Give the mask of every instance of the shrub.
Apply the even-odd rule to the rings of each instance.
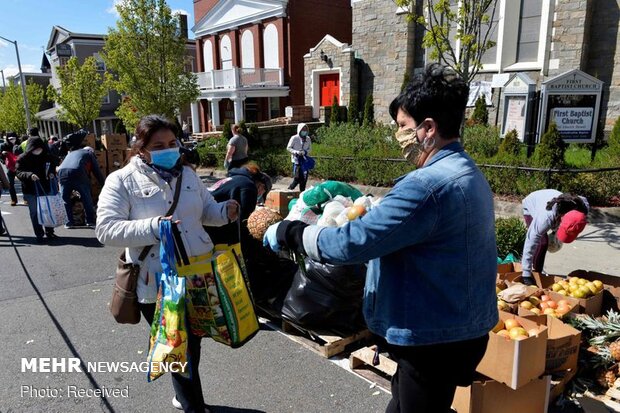
[[[359,123],[359,111],[357,101],[357,96],[355,95],[351,95],[348,110],[347,119],[348,123],[350,123],[354,124]]]
[[[500,136],[499,129],[493,126],[475,125],[464,128],[463,138],[465,150],[473,156],[480,157],[484,159],[493,157],[497,154],[500,142]]]
[[[499,154],[506,154],[518,156],[520,153],[520,142],[518,139],[518,132],[514,129],[506,133],[506,134],[500,145],[499,150]]]
[[[232,137],[232,132],[231,128],[232,126],[230,120],[226,119],[223,125],[222,136],[226,141],[227,143]]]
[[[475,103],[475,108],[472,114],[471,118],[474,124],[483,125],[487,126],[488,122],[488,112],[486,102],[484,95],[480,95]]]
[[[367,96],[367,97],[365,101],[363,119],[363,125],[373,125],[374,123],[374,108],[373,97],[372,93]]]
[[[226,151],[227,140],[223,138],[210,138],[200,142],[196,148],[200,157],[200,165],[205,167],[218,166],[223,164]]]
[[[522,253],[527,230],[524,223],[518,218],[514,217],[508,218],[497,218],[495,222],[496,239],[497,247],[497,256],[503,258],[511,253],[518,257],[520,257]]]
[[[555,123],[552,121],[546,133],[542,136],[540,144],[537,147],[534,154],[535,162],[539,167],[554,168],[563,168],[565,165],[564,157],[567,145],[563,141]]]
[[[338,101],[335,95],[331,106],[330,121],[330,123],[329,121],[330,126],[339,124],[340,119],[339,114],[340,110],[340,106],[338,105]]]
[[[609,147],[611,148],[614,153],[620,154],[620,117],[618,117],[611,132],[608,142]]]

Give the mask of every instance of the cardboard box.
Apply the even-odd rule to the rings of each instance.
[[[503,264],[498,264],[497,267],[497,271],[498,275],[513,272],[514,270],[513,263],[507,263]]]
[[[96,150],[95,153],[96,158],[99,165],[99,167],[103,175],[106,176],[107,174],[107,155],[106,151],[102,151]]]
[[[517,390],[512,389],[505,385],[492,380],[481,379],[474,381],[470,387],[457,387],[452,407],[459,413],[542,413],[547,411],[550,393],[550,376],[545,376],[533,380]]]
[[[574,271],[567,275],[568,278],[575,276],[577,277],[586,279],[590,281],[599,280],[604,283],[604,289],[606,293],[603,298],[603,304],[602,313],[606,313],[610,308],[617,312],[620,308],[620,276],[616,276],[598,272],[579,269]]]
[[[283,217],[287,216],[289,212],[288,206],[291,200],[295,198],[299,197],[299,191],[283,190],[273,190],[269,192],[265,201],[265,207],[278,211]]]
[[[107,153],[107,164],[108,174],[113,172],[123,167],[124,165],[124,150],[109,150],[105,153]]]
[[[539,324],[532,320],[501,311],[499,311],[500,320],[504,321],[510,318],[516,318],[526,331],[535,328],[539,330],[538,335],[520,341],[512,340],[498,335],[495,333],[503,328],[496,326],[489,334],[489,341],[485,354],[476,369],[476,371],[513,389],[518,389],[543,374],[545,369],[547,338],[547,327]]]
[[[578,330],[556,318],[548,316],[540,316],[532,315],[523,317],[533,320],[539,324],[546,325],[548,337],[547,342],[545,374],[546,373],[568,370],[576,371],[581,337],[581,332]]]
[[[580,305],[580,312],[594,316],[602,315],[603,294],[600,292],[590,297],[579,299]],[[546,290],[550,289],[552,285],[558,281],[567,279],[567,278],[555,275],[544,275],[536,272],[532,272],[538,286]]]
[[[96,138],[94,134],[88,134],[85,138],[83,142],[84,146],[88,146],[94,149],[96,149]]]
[[[119,134],[108,134],[106,135],[102,135],[101,138],[102,145],[108,150],[122,150],[124,151],[127,147],[127,140],[125,135]]]

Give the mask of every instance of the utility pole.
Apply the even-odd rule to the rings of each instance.
[[[24,103],[27,126],[28,130],[31,128],[30,113],[29,108],[26,91],[25,78],[21,66],[20,58],[18,48],[17,41],[13,41],[1,36],[0,35],[0,39],[13,43],[15,47],[18,66],[18,68],[20,75],[20,80]],[[3,77],[3,83],[4,81],[4,75]]]
[[[0,72],[2,75],[3,91],[3,95],[5,92],[6,87],[4,74],[3,70],[0,70]]]

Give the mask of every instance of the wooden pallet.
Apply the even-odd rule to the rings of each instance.
[[[365,329],[349,335],[339,335],[333,332],[320,332],[307,329],[282,318],[278,315],[266,308],[257,307],[259,316],[266,316],[270,327],[280,331],[290,339],[302,345],[312,351],[326,358],[330,358],[343,353],[349,350],[357,344],[361,345],[372,336],[369,330]]]
[[[599,402],[603,404],[612,412],[620,412],[620,378],[616,380],[616,381],[613,387],[607,390],[607,392],[603,395],[598,395],[587,392],[584,396],[591,399],[594,399],[594,401]],[[587,402],[585,407],[584,403],[580,401],[586,413],[602,411],[603,410],[596,410],[598,405],[590,403],[593,406],[589,406]]]
[[[350,335],[344,337],[337,335],[333,335],[318,333],[311,330],[307,330],[283,319],[282,324],[282,332],[286,334],[290,339],[301,344],[305,347],[326,358],[330,358],[343,353],[359,342],[363,342],[371,337],[369,330],[365,329]]]
[[[349,364],[352,371],[361,376],[375,383],[381,387],[389,391],[391,386],[390,384],[391,378],[396,372],[397,367],[397,363],[393,360],[383,355],[379,354],[379,364],[375,366],[373,362],[376,350],[376,346],[372,346],[362,348],[351,353],[349,360]]]

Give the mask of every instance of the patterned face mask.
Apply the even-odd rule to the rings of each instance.
[[[417,137],[417,130],[421,128],[424,124],[421,124],[414,129],[410,128],[399,131],[396,132],[395,136],[401,148],[401,152],[404,158],[409,162],[419,167],[418,162],[423,152],[426,152],[434,146],[435,142],[434,138],[425,140],[423,144]]]

